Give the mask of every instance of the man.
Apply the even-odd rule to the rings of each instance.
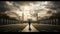
[[[29,29],[31,32],[31,26],[30,28],[31,22],[30,20],[28,21],[29,25]]]

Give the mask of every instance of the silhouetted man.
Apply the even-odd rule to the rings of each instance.
[[[29,29],[31,32],[31,29],[30,24],[31,26],[31,22],[32,21],[28,20],[29,25]]]

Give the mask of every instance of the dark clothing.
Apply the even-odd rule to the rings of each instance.
[[[31,32],[30,24],[31,26],[31,21],[30,20],[28,21],[29,25],[29,29]]]
[[[31,21],[29,20],[28,22],[30,27]]]

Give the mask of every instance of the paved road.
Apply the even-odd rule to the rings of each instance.
[[[29,25],[27,23],[27,26],[21,31],[24,32],[39,32],[37,29],[32,26],[32,23],[31,26],[31,31],[29,31]]]

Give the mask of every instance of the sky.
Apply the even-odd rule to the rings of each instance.
[[[20,16],[20,19],[22,19],[22,17],[23,15],[22,14],[24,14],[24,19],[25,21],[29,19],[32,19],[33,21],[36,21],[38,19],[36,18],[37,16],[36,16],[36,13],[38,13],[38,17],[40,17],[39,19],[41,19],[41,18],[45,18],[45,16],[50,17],[53,13],[57,13],[59,11],[60,8],[59,7],[60,7],[60,5],[59,4],[60,2],[59,1],[0,1],[0,12],[3,12],[6,13],[7,15],[11,17],[16,17],[16,15],[8,14],[9,12],[13,12],[16,13],[17,15]],[[49,11],[50,11],[50,12]],[[48,12],[49,12],[49,13]],[[34,16],[35,15],[35,16]]]

